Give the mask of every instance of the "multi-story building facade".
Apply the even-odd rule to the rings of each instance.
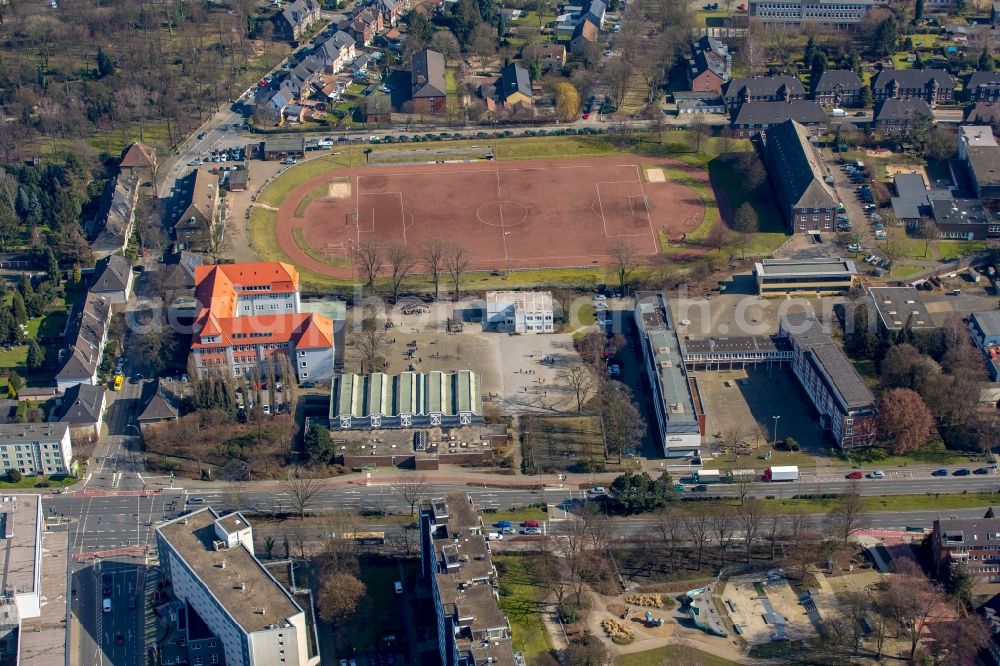
[[[980,71],[975,71],[966,78],[964,88],[964,93],[967,101],[975,103],[984,102],[995,102],[1000,100],[1000,72]]]
[[[816,148],[809,139],[808,129],[794,119],[767,128],[765,135],[765,162],[769,177],[778,195],[781,210],[785,215],[790,233],[816,233],[832,231],[839,204],[835,191],[826,181],[821,158]]]
[[[683,339],[676,330],[666,294],[662,292],[642,292],[637,294],[634,316],[639,332],[646,369],[653,395],[652,400],[657,420],[658,434],[666,458],[700,458],[702,438],[705,433],[705,414],[696,378],[687,373],[684,362],[685,352]]]
[[[260,378],[270,373],[281,374],[279,355],[286,355],[299,381],[324,382],[332,380],[334,367],[333,322],[318,314],[300,312],[299,276],[294,266],[278,262],[262,262],[243,264],[204,265],[195,268],[195,294],[199,307],[191,353],[198,378],[213,372],[221,372],[229,376]]]
[[[962,564],[968,573],[980,582],[987,583],[1000,582],[1000,517],[995,518],[955,518],[934,520],[931,538],[931,544],[935,569],[937,576],[945,576],[951,564]]]
[[[838,446],[844,449],[875,444],[875,427],[876,413],[874,396],[843,351],[822,328],[820,321],[810,313],[794,313],[780,317],[779,334],[790,339],[793,348],[792,371],[819,414],[820,426],[829,433]]]
[[[838,106],[858,106],[861,102],[861,94],[864,87],[856,73],[850,70],[827,70],[823,72],[813,90],[813,97],[819,104]]]
[[[798,78],[790,75],[776,75],[759,77],[747,77],[731,79],[722,86],[721,92],[728,111],[735,112],[741,105],[751,102],[788,102],[805,99],[806,92]]]
[[[722,85],[730,79],[732,59],[726,44],[717,39],[706,35],[692,42],[687,74],[691,91],[721,93]]]
[[[534,333],[554,333],[554,312],[552,292],[503,291],[503,292],[486,292],[486,325],[499,330],[521,334]]]
[[[42,537],[45,527],[40,494],[0,495],[0,528],[4,546],[0,551],[0,567],[4,573],[4,584],[0,594],[0,663],[28,666],[46,663],[61,663],[63,655],[42,641],[52,638],[36,639],[41,629],[38,625],[42,619]],[[60,572],[54,568],[46,573],[52,577],[58,577]]]
[[[754,273],[757,282],[758,292],[761,296],[780,296],[800,292],[823,294],[846,294],[854,286],[857,275],[856,266],[852,260],[833,257],[821,257],[802,259],[765,259],[755,264]]]
[[[495,664],[499,666],[524,666],[524,657],[513,652],[509,622],[498,606],[497,576],[487,539],[483,532],[481,520],[466,493],[455,493],[443,498],[434,498],[422,505],[420,519],[422,575],[430,581],[436,614],[440,664],[444,666],[477,666],[481,664]]]
[[[30,423],[28,424],[0,424],[0,474],[15,469],[25,476],[42,475],[70,475],[73,455],[69,424],[63,423]]]
[[[872,81],[873,98],[876,103],[889,99],[923,99],[932,108],[938,103],[951,103],[954,99],[955,86],[954,81],[947,71],[938,69],[904,70],[893,69],[880,71]]]
[[[209,506],[166,523],[157,528],[156,535],[161,571],[170,585],[169,592],[182,604],[177,613],[179,630],[184,633],[190,664],[224,664],[228,666],[314,666],[320,663],[319,645],[314,638],[312,608],[304,609],[255,557],[251,525],[240,512],[221,517]],[[195,635],[193,628],[208,628]]]
[[[875,4],[873,0],[752,0],[749,4],[749,16],[751,21],[782,27],[799,27],[807,24],[838,29],[847,29],[863,20]]]
[[[111,299],[93,292],[89,290],[80,308],[73,311],[68,329],[74,331],[68,337],[69,347],[59,353],[63,363],[55,378],[58,391],[64,392],[73,386],[82,383],[96,386],[99,381],[99,368],[111,324],[113,303]]]
[[[968,327],[972,338],[976,345],[983,353],[985,357],[988,371],[993,381],[1000,381],[1000,310],[974,312],[970,314]]]
[[[990,126],[974,125],[959,126],[959,134],[957,146],[958,159],[964,162],[976,196],[985,201],[995,202],[1000,201],[1000,148]]]

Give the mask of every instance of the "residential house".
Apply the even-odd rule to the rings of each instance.
[[[67,389],[59,404],[57,422],[69,426],[71,441],[79,443],[85,441],[95,441],[100,437],[105,411],[107,406],[106,397],[106,386],[100,385],[77,384]]]
[[[175,223],[174,232],[177,242],[182,244],[185,249],[199,249],[205,245],[214,231],[217,223],[219,194],[218,177],[207,170],[197,169],[189,177],[184,191],[187,196],[187,204]]]
[[[154,181],[157,168],[157,156],[156,149],[148,146],[141,142],[135,142],[125,150],[119,164],[119,173],[129,178],[139,181],[143,179]]]
[[[798,78],[790,75],[775,75],[760,77],[731,79],[722,86],[722,95],[728,109],[731,113],[747,102],[776,101],[786,102],[805,99],[807,93]]]
[[[678,91],[673,93],[678,115],[702,113],[723,114],[727,111],[723,100],[720,94],[715,92],[706,92]]]
[[[779,334],[790,338],[793,349],[792,371],[818,413],[818,425],[829,433],[836,444],[843,449],[874,445],[876,438],[876,412],[874,396],[841,347],[837,345],[812,313],[797,312],[780,316]]]
[[[234,377],[259,378],[274,373],[283,374],[281,356],[285,357],[301,382],[324,382],[332,379],[334,366],[333,322],[325,316],[301,311],[298,272],[292,265],[277,262],[196,266],[196,298],[199,310],[195,321],[191,355],[196,376],[201,379],[215,372]]]
[[[249,174],[249,161],[239,165],[239,169],[226,172],[223,184],[227,190],[233,192],[244,191],[248,188]]]
[[[913,70],[891,69],[879,72],[872,81],[873,98],[876,103],[891,99],[922,99],[932,108],[939,103],[949,103],[954,100],[955,84],[948,72],[941,69],[929,69]]]
[[[177,657],[190,664],[225,664],[229,666],[319,666],[321,659],[311,599],[306,610],[255,556],[252,527],[243,514],[237,511],[221,516],[209,506],[157,526],[155,535],[161,575],[177,602],[163,610],[164,619],[173,620],[173,631],[182,652]]]
[[[575,25],[570,41],[570,52],[576,55],[583,55],[590,47],[596,47],[599,34],[599,26],[588,17],[586,17]]]
[[[934,521],[930,538],[932,557],[935,574],[940,578],[946,577],[952,564],[962,564],[966,572],[972,576],[977,583],[1000,583],[1000,518],[945,518]]]
[[[932,123],[934,118],[933,112],[927,102],[921,98],[889,98],[876,103],[873,120],[875,128],[886,133],[898,133],[908,131],[914,123]]]
[[[532,90],[528,70],[515,63],[510,63],[502,69],[501,74],[496,83],[498,100],[505,108],[511,109],[519,105],[527,107],[532,106]]]
[[[53,423],[6,424],[0,425],[0,474],[5,475],[12,469],[16,469],[24,476],[51,475],[64,476],[72,472],[73,451],[69,426],[64,423]]]
[[[176,421],[179,416],[179,408],[176,396],[159,382],[152,382],[146,385],[150,388],[143,392],[149,394],[144,406],[136,420],[141,431],[152,425]]]
[[[335,74],[342,70],[345,65],[356,59],[356,39],[343,30],[338,30],[317,49],[316,55],[322,62],[327,73]]]
[[[691,44],[691,55],[688,61],[687,73],[690,90],[696,92],[712,92],[721,94],[722,85],[728,81],[731,75],[731,67],[732,59],[727,45],[715,38],[706,35]]]
[[[95,271],[95,275],[90,287],[91,293],[106,297],[114,304],[123,304],[127,302],[132,292],[133,274],[131,261],[120,255],[110,255],[98,262]]]
[[[785,216],[789,232],[817,233],[833,231],[834,217],[838,209],[838,199],[831,185],[826,182],[821,159],[816,147],[810,142],[808,130],[795,120],[788,120],[766,129],[765,138],[765,162],[772,185],[776,191],[781,210]]]
[[[376,35],[384,30],[384,23],[382,13],[369,7],[366,7],[357,13],[352,19],[348,28],[348,32],[360,43],[364,46],[369,46]]]
[[[821,104],[837,107],[856,107],[861,105],[861,97],[864,86],[855,72],[848,70],[826,70],[822,74],[813,92],[813,99]]]
[[[995,129],[1000,127],[1000,102],[980,102],[966,108],[963,119],[963,124],[974,125],[990,125]]]
[[[278,90],[271,90],[255,98],[256,115],[267,119],[276,124],[281,121],[285,109],[291,102],[290,93],[284,91]]]
[[[71,316],[68,330],[72,331],[69,338],[69,348],[60,352],[60,358],[64,364],[56,375],[56,385],[59,391],[63,393],[73,386],[82,383],[93,385],[98,385],[98,373],[109,330],[112,313],[112,301],[103,296],[88,292],[79,308],[75,308]]]
[[[984,355],[992,382],[1000,381],[1000,310],[972,312],[969,318],[969,331],[974,342]]]
[[[521,334],[554,332],[554,313],[552,292],[516,291],[491,291],[486,293],[486,315],[484,324],[497,330]]]
[[[792,28],[809,25],[838,30],[849,29],[864,20],[875,4],[875,0],[750,0],[748,12],[750,21],[776,27]]]
[[[131,169],[112,178],[108,183],[102,198],[101,214],[94,218],[94,223],[87,228],[88,236],[93,239],[89,245],[96,257],[101,258],[110,254],[124,252],[132,236],[135,220],[136,205],[140,182]]]
[[[423,114],[438,114],[445,113],[447,109],[447,89],[445,71],[445,60],[441,53],[427,49],[414,53],[411,59],[411,97],[414,113]]]
[[[305,141],[304,137],[291,137],[285,138],[268,139],[262,142],[259,149],[262,159],[266,161],[290,158],[304,158],[305,152]]]
[[[967,101],[975,103],[986,102],[995,102],[1000,101],[1000,72],[990,71],[975,71],[966,77],[964,87],[964,96]]]
[[[497,590],[498,580],[482,521],[467,494],[455,493],[420,503],[421,578],[430,582],[437,632],[440,665],[445,666],[463,666],[485,664],[501,666],[525,666],[524,656],[513,651],[509,621],[499,607]]]
[[[1000,149],[990,126],[960,126],[959,131],[957,151],[959,161],[964,163],[977,197],[987,202],[1000,202]]]
[[[405,6],[404,2],[396,0],[374,0],[371,5],[373,9],[381,12],[384,26],[395,26],[398,18],[401,14]]]
[[[805,127],[821,127],[827,123],[827,114],[817,102],[806,100],[795,100],[788,102],[753,102],[742,104],[732,114],[730,125],[739,137],[751,137],[770,128],[792,120]]]
[[[321,18],[319,1],[314,0],[292,0],[284,9],[274,16],[274,34],[276,38],[292,42],[296,42],[305,33]]]
[[[583,18],[590,21],[596,25],[599,29],[603,28],[603,24],[606,16],[606,3],[602,0],[590,0]]]
[[[567,51],[565,46],[561,44],[551,43],[547,43],[537,47],[536,52],[537,56],[540,60],[543,73],[548,73],[555,70],[560,70],[566,65],[567,57]]]
[[[350,66],[351,72],[355,77],[367,77],[368,70],[372,63],[372,57],[367,54],[362,54],[356,58]]]

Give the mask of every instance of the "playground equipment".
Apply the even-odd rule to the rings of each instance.
[[[646,611],[645,616],[645,623],[647,627],[659,627],[663,625],[663,617],[654,617],[651,611]]]

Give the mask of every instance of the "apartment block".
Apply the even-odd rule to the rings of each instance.
[[[0,475],[11,469],[16,469],[23,475],[66,475],[70,473],[73,454],[69,425],[65,423],[31,423],[27,424],[0,424]]]
[[[844,449],[875,444],[875,397],[843,351],[823,329],[820,321],[811,313],[796,312],[782,316],[779,325],[779,334],[790,339],[793,348],[792,371],[818,413],[819,425],[830,434],[836,443]]]
[[[965,565],[966,571],[981,582],[992,583],[1000,582],[1000,518],[978,518],[964,519],[952,518],[935,520],[931,536],[933,560],[937,575],[941,576],[946,574],[949,567],[955,562]]]
[[[163,524],[156,529],[156,537],[161,569],[168,584],[168,592],[177,600],[170,614],[184,638],[190,664],[224,664],[228,666],[315,666],[321,663],[312,608],[303,608],[292,594],[259,562],[254,553],[252,527],[242,514],[237,512],[222,517],[209,506]]]
[[[278,261],[241,264],[205,265],[195,267],[195,294],[199,308],[191,352],[197,377],[202,378],[215,371],[234,377],[261,378],[272,372],[281,375],[280,355],[286,356],[300,381],[323,382],[332,380],[334,367],[333,322],[328,318],[317,314],[300,312],[299,275],[293,266]]]
[[[425,577],[430,580],[436,616],[441,666],[477,666],[484,664],[503,666],[525,666],[524,657],[513,651],[509,621],[500,609],[497,588],[497,574],[481,519],[466,493],[454,493],[444,497],[432,499],[422,505],[420,517],[422,570]]]

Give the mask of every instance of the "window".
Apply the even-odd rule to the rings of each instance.
[[[302,361],[301,363],[300,361],[300,367],[304,368],[307,367],[307,363],[306,361]]]
[[[213,653],[213,654],[210,655],[209,663],[212,664],[218,664],[219,660],[218,655],[217,655]]]
[[[202,666],[203,662],[203,660],[201,656],[194,656],[192,662],[193,666]]]

